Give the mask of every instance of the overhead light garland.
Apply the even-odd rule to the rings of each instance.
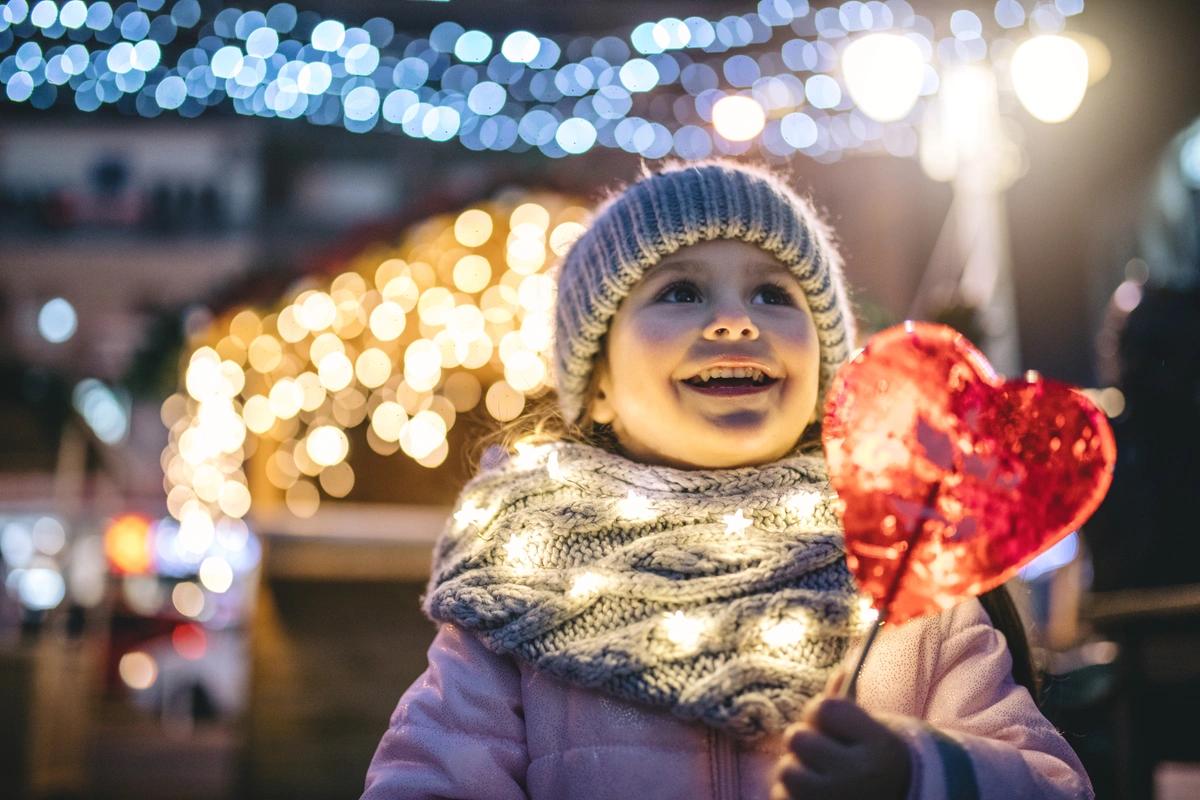
[[[1000,35],[987,40],[983,18],[968,9],[952,12],[947,35],[904,0],[856,0],[813,10],[807,0],[762,0],[753,11],[712,21],[697,16],[638,23],[628,36],[553,38],[522,30],[496,36],[446,20],[421,37],[396,32],[392,21],[377,17],[354,26],[281,2],[264,11],[225,8],[209,19],[198,0],[139,0],[114,6],[108,2],[10,0],[0,5],[0,55],[0,83],[8,100],[44,109],[69,100],[83,112],[110,105],[150,118],[169,112],[193,118],[213,106],[230,105],[238,114],[296,119],[358,131],[385,130],[434,141],[457,140],[470,150],[524,151],[534,148],[553,158],[584,153],[597,146],[618,148],[650,158],[739,154],[757,146],[764,156],[780,158],[799,152],[826,161],[859,149],[914,156],[917,146],[913,106],[883,124],[848,87],[840,59],[852,40],[889,31],[920,55],[913,102],[938,91],[938,74],[932,65],[982,61],[1013,49],[1005,31],[1027,25],[1035,32],[1061,32],[1066,18],[1083,10],[1083,0],[999,0],[992,14]]]
[[[273,491],[264,484],[252,494],[246,461],[254,457],[293,515],[311,517],[324,496],[339,498],[349,494],[355,482],[347,430],[364,425],[367,445],[381,456],[401,452],[424,467],[437,468],[449,454],[447,435],[458,417],[481,404],[492,418],[507,422],[522,413],[527,395],[539,393],[548,381],[554,287],[546,268],[583,230],[588,211],[559,195],[512,193],[457,214],[429,219],[408,232],[397,245],[378,244],[360,254],[348,270],[329,281],[306,280],[272,309],[234,308],[192,338],[182,364],[180,389],[162,404],[162,418],[170,433],[162,458],[168,512],[180,522],[181,535],[211,540],[214,526],[247,516],[255,496]],[[488,510],[463,507],[459,525],[487,519]]]

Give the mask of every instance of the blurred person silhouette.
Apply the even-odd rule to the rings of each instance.
[[[1115,661],[1086,667],[1076,681],[1079,703],[1072,723],[1058,717],[1056,724],[1090,730],[1079,752],[1096,782],[1097,797],[1196,796],[1178,785],[1182,773],[1175,764],[1200,762],[1200,745],[1194,725],[1200,707],[1200,538],[1196,534],[1197,499],[1200,492],[1200,120],[1171,141],[1160,165],[1139,239],[1140,258],[1129,262],[1125,281],[1115,292],[1098,342],[1101,372],[1123,393],[1124,407],[1112,422],[1117,444],[1117,462],[1110,492],[1083,532],[1092,556],[1093,577],[1087,615],[1098,637],[1115,642]]]
[[[1145,273],[1129,275],[1100,335],[1115,339],[1115,362],[1103,366],[1124,396],[1124,409],[1113,421],[1118,457],[1112,488],[1084,532],[1093,554],[1094,592],[1200,583],[1200,538],[1196,534],[1197,495],[1200,490],[1200,185],[1200,119],[1173,140],[1160,167],[1139,242]]]

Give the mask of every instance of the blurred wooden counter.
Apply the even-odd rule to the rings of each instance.
[[[329,503],[310,519],[260,516],[253,522],[263,539],[262,574],[251,631],[252,673],[240,796],[306,798],[353,797],[361,793],[367,765],[400,695],[426,667],[425,652],[436,630],[418,608],[428,575],[431,549],[450,509],[430,506],[380,507]]]
[[[1119,647],[1113,721],[1117,778],[1121,798],[1153,798],[1155,766],[1164,762],[1200,762],[1200,740],[1195,731],[1195,720],[1200,717],[1200,585],[1184,585],[1089,594],[1083,605],[1083,617],[1100,633],[1116,642]]]

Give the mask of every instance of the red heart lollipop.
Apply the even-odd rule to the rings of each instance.
[[[823,436],[831,482],[841,499],[849,567],[875,604],[894,623],[943,610],[1000,584],[1087,519],[1101,501],[1109,487],[1116,453],[1111,430],[1102,412],[1074,388],[1035,376],[1006,381],[998,377],[981,353],[954,329],[929,323],[911,322],[881,332],[834,378],[826,403]]]

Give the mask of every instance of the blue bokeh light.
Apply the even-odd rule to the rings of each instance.
[[[22,70],[28,71],[32,71],[42,64],[42,51],[40,46],[35,42],[25,42],[17,51],[15,55],[15,60],[16,66]]]
[[[265,26],[255,29],[246,39],[246,53],[266,59],[275,53],[279,45],[278,33],[272,27]]]
[[[6,92],[8,98],[16,102],[22,102],[28,100],[32,94],[34,87],[32,76],[28,72],[20,71],[7,81]]]
[[[924,49],[929,66],[922,95],[937,91],[936,63],[939,57],[965,61],[987,58],[980,17],[961,10],[950,17],[951,39],[935,36],[933,24],[905,2],[845,2],[813,12],[804,0],[760,0],[756,11],[710,21],[698,16],[643,22],[625,39],[612,35],[557,41],[518,29],[501,38],[445,20],[423,37],[399,36],[389,20],[376,16],[356,28],[282,1],[262,11],[219,6],[209,19],[198,0],[139,0],[117,4],[79,0],[0,0],[0,52],[16,46],[14,54],[0,61],[0,78],[8,98],[45,109],[55,102],[59,88],[85,112],[110,102],[149,118],[169,109],[190,118],[227,101],[238,113],[293,118],[365,132],[384,120],[412,136],[440,141],[456,137],[469,149],[538,149],[550,158],[574,155],[601,144],[656,159],[670,152],[692,159],[706,152],[742,152],[753,145],[774,156],[786,156],[811,141],[806,154],[837,159],[843,150],[865,146],[890,152],[906,151],[911,127],[897,134],[854,113],[823,115],[818,110],[853,111],[855,106],[836,78],[841,43],[850,32],[898,29]],[[730,88],[747,90],[772,118],[756,143],[735,144],[710,136],[711,105]],[[1057,25],[1082,8],[1082,0],[1055,0],[1036,10],[1032,26]],[[1002,0],[994,5],[997,22],[1026,17],[1020,1]],[[731,49],[770,42],[777,33],[782,43],[753,52],[718,55]],[[185,29],[195,27],[195,41],[180,48],[168,48]],[[636,103],[645,117],[626,122]],[[178,54],[174,63],[162,63],[165,49]],[[683,91],[654,92],[676,82]],[[808,115],[787,114],[808,103]],[[807,86],[794,73],[811,72]],[[642,102],[633,95],[655,92]]]
[[[59,12],[59,22],[66,28],[70,30],[76,30],[80,28],[85,24],[87,17],[87,5],[81,0],[70,0],[63,5]]]
[[[343,99],[345,118],[357,121],[367,121],[378,114],[381,101],[378,91],[372,86],[359,86],[349,91]]]
[[[581,154],[590,149],[596,143],[597,133],[595,127],[588,120],[577,117],[572,117],[559,125],[554,137],[558,144],[567,154]]]
[[[58,10],[56,4],[53,0],[39,0],[28,13],[28,17],[31,24],[36,27],[45,29],[54,25],[58,18]]]
[[[537,56],[540,45],[538,37],[527,31],[519,30],[511,33],[503,40],[501,47],[501,52],[507,59],[515,64],[522,64],[530,62]]]
[[[329,52],[336,52],[341,45],[345,37],[345,27],[342,23],[335,20],[324,20],[313,29],[310,39],[312,46],[318,50]]]
[[[649,60],[637,58],[627,62],[619,69],[619,77],[622,84],[631,92],[648,92],[657,85],[659,78],[658,71]]]
[[[823,74],[816,74],[809,78],[805,86],[806,95],[809,101],[814,107],[822,109],[833,108],[841,102],[842,96],[841,87],[833,77]]]
[[[349,74],[359,76],[367,76],[372,74],[378,66],[380,61],[380,54],[378,49],[370,43],[359,43],[351,47],[345,55],[345,68]]]
[[[455,57],[464,62],[471,63],[479,63],[485,61],[491,54],[493,46],[493,39],[487,34],[478,30],[470,30],[463,33],[455,43],[454,48]]]
[[[178,25],[185,28],[190,28],[196,25],[199,21],[201,14],[201,9],[197,0],[179,0],[172,6],[171,19]],[[89,10],[89,20],[90,18],[90,8]]]
[[[319,95],[328,90],[332,82],[332,71],[328,64],[321,62],[312,62],[304,65],[297,76],[296,83],[301,92],[311,95]]]
[[[211,58],[211,68],[214,75],[219,79],[233,78],[242,67],[243,59],[242,51],[236,46],[221,47]]]
[[[470,90],[467,100],[468,108],[476,114],[488,116],[498,113],[503,107],[507,99],[507,93],[503,87],[493,81],[482,81]]]

